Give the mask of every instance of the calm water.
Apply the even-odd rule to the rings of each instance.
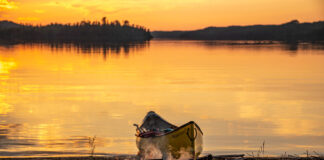
[[[192,41],[162,41],[154,40],[149,43],[118,46],[90,45],[52,45],[44,44],[0,46],[0,156],[19,156],[89,154],[88,137],[97,136],[95,153],[102,154],[117,153],[136,154],[136,149],[133,123],[140,123],[147,112],[153,110],[174,124],[181,125],[192,120],[197,121],[204,133],[204,153],[226,154],[231,153],[247,153],[256,152],[265,140],[265,151],[267,155],[296,154],[303,154],[306,150],[324,153],[324,47],[306,44],[296,45],[222,45],[214,42]]]

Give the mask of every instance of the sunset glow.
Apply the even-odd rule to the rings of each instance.
[[[324,0],[0,0],[0,160],[28,160],[39,159],[56,160],[60,159],[69,160],[142,159],[184,160],[195,159],[231,159],[272,160],[287,159],[295,160],[324,159]]]
[[[53,22],[66,23],[84,20],[100,20],[104,15],[109,20],[118,20],[122,21],[126,19],[133,23],[145,26],[153,30],[186,30],[203,28],[209,26],[247,25],[254,24],[279,24],[287,22],[293,19],[297,19],[301,22],[308,22],[324,20],[324,1],[320,0],[284,0],[286,1],[275,0],[270,1],[264,0],[212,0],[162,0],[158,1],[154,0],[112,0],[108,1],[104,0],[72,0],[68,1],[62,0],[0,0],[0,20],[9,20],[22,23],[41,24],[47,24]]]

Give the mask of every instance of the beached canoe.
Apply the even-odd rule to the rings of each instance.
[[[143,159],[162,158],[160,157],[156,157],[157,152],[159,152],[163,159],[195,159],[201,154],[203,147],[203,133],[199,127],[195,122],[191,121],[179,127],[171,124],[163,119],[158,115],[154,112],[150,111],[144,119],[143,124],[137,128],[136,141],[137,146],[139,150],[139,156]]]

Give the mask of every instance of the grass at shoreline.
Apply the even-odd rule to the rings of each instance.
[[[94,157],[88,156],[84,156],[64,157],[9,157],[1,158],[0,156],[0,160],[137,160],[138,158],[134,155],[119,155],[117,156],[92,156]],[[227,156],[214,156],[212,160],[324,160],[324,157],[320,156],[301,157],[291,156],[283,157],[285,156],[279,156],[259,157],[249,157],[251,156],[244,157],[246,156],[241,157],[233,156],[235,157]],[[211,160],[210,157],[201,157],[200,160]]]

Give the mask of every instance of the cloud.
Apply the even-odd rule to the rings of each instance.
[[[100,14],[105,15],[110,14],[114,14],[128,9],[127,7],[115,6],[117,4],[113,4],[108,7],[107,6],[106,3],[84,3],[69,1],[71,2],[50,1],[52,2],[46,3],[47,6],[64,7],[62,8],[73,9],[78,10],[84,12],[82,13],[91,14]],[[107,7],[103,7],[104,6],[105,6]]]
[[[44,5],[49,6],[54,6],[68,8],[73,8],[73,6],[72,6],[68,3],[63,3],[56,1],[52,1],[47,3]]]
[[[7,11],[13,9],[18,8],[14,2],[10,2],[9,0],[0,0],[0,18],[4,18],[8,15],[6,15]]]
[[[37,17],[19,17],[18,20],[21,21],[36,21],[41,20]]]
[[[86,6],[82,8],[86,10],[88,10],[86,11],[90,14],[100,14],[104,15],[113,14],[129,9],[127,8],[123,8],[112,10],[108,10],[100,8],[102,7],[96,6]]]
[[[13,2],[8,1],[10,0],[0,0],[0,12],[1,10],[12,9],[17,8],[16,4]]]
[[[35,13],[40,13],[40,14],[45,12],[46,11],[39,9],[34,10]]]

